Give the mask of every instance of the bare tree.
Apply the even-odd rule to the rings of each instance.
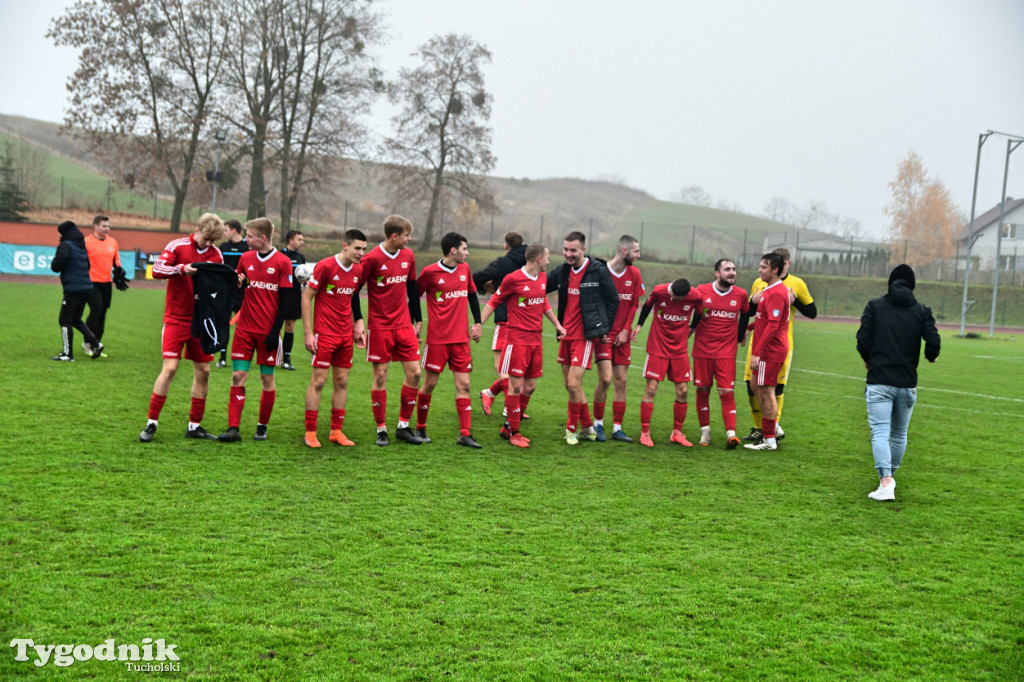
[[[375,98],[385,88],[380,74],[366,47],[379,40],[381,17],[370,10],[371,0],[291,0],[285,22],[288,50],[283,54],[285,78],[281,90],[279,155],[277,164],[280,174],[281,210],[281,230],[288,230],[303,186],[318,184],[330,171],[329,157],[359,155],[369,133],[361,121]]]
[[[225,106],[221,116],[242,133],[246,141],[245,152],[251,160],[247,207],[247,219],[266,215],[267,190],[265,170],[274,120],[280,103],[279,96],[284,80],[283,70],[287,52],[284,30],[284,3],[280,0],[232,0],[224,5],[225,17],[233,17],[236,22],[237,40],[228,56],[223,78],[226,99],[241,106]]]
[[[698,206],[709,207],[712,203],[712,196],[700,186],[696,185],[681,188],[672,195],[672,200],[680,203]]]
[[[82,0],[54,20],[47,35],[58,44],[80,49],[78,67],[66,85],[72,98],[65,117],[65,129],[84,136],[94,153],[137,182],[144,180],[154,183],[162,176],[170,185],[174,196],[171,230],[178,231],[199,148],[213,104],[214,88],[231,42],[218,0]]]
[[[473,198],[484,210],[493,210],[493,198],[487,189],[484,175],[493,168],[495,161],[490,149],[491,130],[486,124],[491,114],[491,96],[485,91],[482,66],[491,60],[491,53],[467,35],[449,34],[432,38],[416,51],[422,63],[414,69],[401,69],[397,80],[389,85],[389,100],[404,107],[393,119],[396,134],[385,141],[386,152],[392,162],[390,179],[402,195],[410,198],[429,197],[430,203],[422,245],[425,250],[430,248],[444,188],[449,188],[464,197]]]

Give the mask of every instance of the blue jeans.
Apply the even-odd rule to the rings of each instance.
[[[916,399],[916,388],[899,388],[892,386],[867,384],[865,391],[875,467],[880,477],[892,476],[899,467],[906,449],[908,429]]]

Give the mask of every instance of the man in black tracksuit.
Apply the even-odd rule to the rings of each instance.
[[[89,275],[90,265],[83,234],[72,221],[65,221],[59,225],[58,230],[61,238],[51,265],[51,270],[60,274],[64,294],[59,319],[62,335],[62,351],[51,359],[56,361],[73,362],[73,329],[77,328],[81,332],[92,349],[92,359],[99,358],[104,347],[82,319],[84,308],[93,292],[93,285]]]
[[[935,362],[940,352],[940,340],[930,308],[918,302],[914,296],[915,274],[907,264],[896,266],[889,277],[888,292],[885,296],[871,300],[865,308],[857,334],[857,349],[867,368],[866,396],[875,467],[880,479],[879,488],[868,495],[871,499],[882,501],[894,500],[895,480],[893,476],[906,450],[908,427],[916,400],[917,372],[923,338],[925,345],[924,355],[929,362]]]
[[[505,249],[507,253],[491,261],[487,266],[473,274],[473,281],[478,291],[483,292],[490,288],[491,292],[496,291],[507,275],[523,267],[526,263],[526,248],[522,236],[514,231],[505,234]],[[506,390],[508,385],[508,375],[500,373],[501,356],[505,347],[505,327],[508,318],[506,305],[503,301],[494,310],[495,331],[492,337],[491,348],[494,356],[495,370],[498,376],[495,382],[488,388],[481,391],[481,399],[484,413],[489,415],[495,397]],[[521,418],[526,418],[525,413]]]
[[[605,263],[586,256],[585,235],[577,230],[566,235],[563,244],[565,262],[550,272],[547,278],[547,293],[558,290],[558,320],[566,330],[559,347],[558,362],[562,365],[563,375],[569,398],[565,440],[570,445],[577,444],[577,424],[581,425],[580,436],[588,440],[604,440],[594,429],[582,383],[583,373],[592,365],[594,340],[600,339],[606,344],[619,304],[618,292]]]

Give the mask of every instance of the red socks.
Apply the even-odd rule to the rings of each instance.
[[[206,402],[206,398],[199,398],[193,397],[191,400],[191,404],[189,418],[190,423],[198,424],[201,423],[205,410]]]
[[[378,428],[386,427],[387,390],[381,391],[371,390],[372,412]]]
[[[155,421],[159,419],[159,416],[168,396],[163,396],[159,395],[154,392],[151,397],[149,408],[148,418]]]
[[[605,415],[606,406],[606,402],[593,402],[593,416],[594,420],[603,420]]]
[[[644,432],[649,432],[650,428],[650,423],[653,413],[653,403],[649,402],[640,402],[640,414],[641,430]]]
[[[776,436],[776,428],[777,420],[762,417],[762,430],[763,436],[766,440],[770,438],[774,439]]]
[[[569,401],[568,404],[568,416],[566,426],[567,430],[575,433],[577,430],[577,425],[580,420],[581,404]]]
[[[626,409],[626,401],[613,401],[613,423],[621,427],[624,417]],[[596,405],[595,403],[595,414],[596,412]]]
[[[270,419],[276,397],[276,390],[272,391],[265,391],[261,391],[258,424],[268,425]]]
[[[592,420],[587,402],[583,401],[580,405],[580,425],[582,429],[592,428],[593,424],[593,420]]]
[[[308,408],[305,412],[305,431],[310,432],[314,432],[317,430],[318,410],[309,410]]]
[[[710,426],[710,391],[696,390],[696,401],[698,412],[698,421],[701,428]]]
[[[400,396],[401,402],[400,406],[399,421],[406,422],[410,421],[415,410],[418,390],[417,388],[410,387],[403,384],[401,388]]]
[[[684,423],[688,405],[688,403],[673,402],[673,430],[681,430],[683,423]]]
[[[416,414],[417,412],[417,428],[425,428],[429,411],[432,394],[426,394],[419,392],[416,399],[417,405]]]
[[[519,432],[521,421],[521,416],[520,395],[510,395],[506,394],[506,403],[508,416],[509,428],[512,433]]]
[[[499,378],[488,388],[495,397],[504,392],[507,391],[508,382],[508,378]]]
[[[735,394],[732,390],[727,393],[720,394],[722,414],[724,423],[726,430],[735,431],[737,422],[736,403]]]
[[[345,409],[337,409],[331,408],[331,430],[342,430],[346,411]]]
[[[470,398],[456,398],[456,404],[460,428],[460,436],[468,436],[471,432],[471,415],[472,411]]]
[[[242,414],[244,409],[246,397],[245,386],[237,387],[231,386],[229,394],[228,421],[228,427],[239,428]]]

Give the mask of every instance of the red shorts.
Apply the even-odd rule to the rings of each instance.
[[[495,327],[492,339],[491,351],[503,351],[506,344],[506,323],[497,323]]]
[[[675,383],[686,383],[690,381],[690,369],[689,358],[685,355],[678,358],[669,358],[648,354],[643,369],[643,377],[660,381],[667,379]]]
[[[631,364],[631,346],[629,341],[621,346],[615,346],[610,343],[606,344],[596,340],[594,341],[595,351],[595,360],[600,361],[610,360],[613,365],[628,366]],[[613,340],[615,335],[609,335]]]
[[[236,330],[232,341],[231,356],[232,360],[250,361],[255,353],[258,366],[274,366],[280,364],[282,356],[282,349],[280,341],[276,350],[268,351],[264,345],[266,334],[261,334],[245,331]]]
[[[693,360],[693,382],[696,387],[711,387],[713,383],[717,383],[719,389],[734,389],[736,374],[736,358],[695,358]]]
[[[452,372],[467,373],[472,372],[472,355],[468,342],[447,344],[426,344],[424,349],[421,367],[432,372],[440,373],[446,365],[450,368]]]
[[[757,367],[752,376],[755,385],[762,386],[774,386],[778,384],[778,379],[784,362],[767,362],[763,360],[759,360]]]
[[[373,363],[385,363],[393,361],[405,362],[410,361],[419,361],[421,357],[419,346],[419,341],[412,326],[397,329],[367,330],[367,360]]]
[[[345,337],[320,334],[315,334],[316,352],[311,365],[317,368],[328,368],[332,367],[349,368],[353,367],[353,352],[354,342],[352,336]]]
[[[543,347],[539,345],[507,344],[501,358],[500,373],[523,378],[538,378],[542,376],[543,368]]]
[[[593,340],[563,340],[560,344],[558,353],[557,362],[560,364],[581,367],[587,370],[591,368],[594,352],[594,348],[595,344]]]
[[[161,337],[162,357],[168,359],[174,359],[181,358],[183,348],[185,358],[198,363],[207,363],[212,361],[215,356],[202,352],[200,340],[192,336],[191,325],[173,324],[165,323],[162,329]]]

